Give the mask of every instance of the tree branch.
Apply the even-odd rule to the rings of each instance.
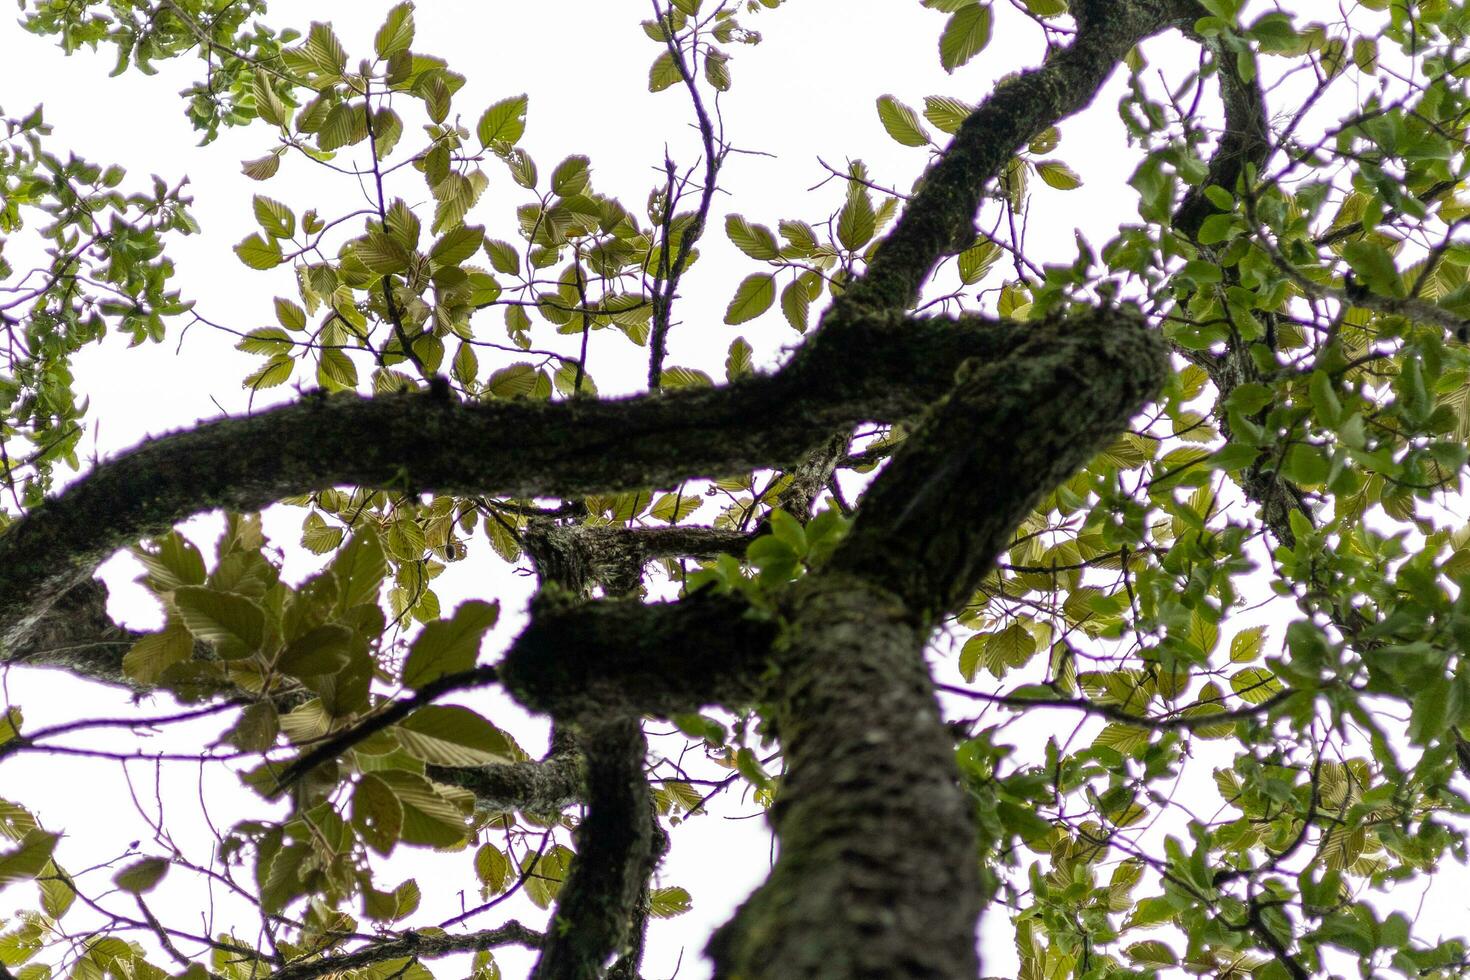
[[[426,959],[467,952],[477,952],[508,945],[519,945],[537,949],[544,940],[544,936],[511,919],[501,926],[461,936],[408,933],[398,938],[381,940],[350,953],[290,964],[269,975],[268,980],[311,980],[332,974],[338,974],[390,960],[405,958]]]
[[[116,550],[212,507],[253,511],[285,497],[333,485],[392,487],[410,491],[514,496],[571,496],[675,484],[688,478],[790,465],[836,430],[870,419],[907,419],[949,388],[956,368],[967,356],[994,357],[1013,347],[1023,333],[1008,323],[978,317],[921,319],[849,312],[833,319],[831,337],[816,336],[778,373],[719,388],[601,401],[459,403],[427,392],[371,398],[314,393],[302,401],[247,417],[225,418],[154,439],[100,466],[0,534],[0,663],[11,660],[45,610]],[[863,350],[870,370],[854,373],[848,361],[852,350]]]

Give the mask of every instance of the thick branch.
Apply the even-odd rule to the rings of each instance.
[[[791,623],[775,655],[776,694],[771,710],[788,766],[769,817],[780,840],[780,857],[769,879],[713,938],[709,948],[719,980],[782,978],[908,978],[938,980],[978,976],[973,934],[981,903],[973,819],[957,781],[952,740],[942,725],[922,655],[928,633],[893,596],[856,579],[823,572],[799,583],[786,609]]]
[[[378,941],[350,953],[289,965],[269,975],[269,980],[308,980],[358,969],[391,960],[436,958],[457,953],[477,952],[509,945],[518,945],[535,948],[544,940],[541,934],[512,920],[496,928],[461,936],[408,933],[396,939]]]
[[[652,800],[644,770],[646,743],[639,720],[629,717],[605,721],[585,720],[579,727],[578,742],[587,758],[588,812],[576,831],[578,850],[559,896],[555,915],[533,976],[534,980],[582,980],[599,976],[605,963],[628,948],[642,893],[658,854]]]
[[[959,242],[973,238],[972,224],[984,186],[1027,141],[1056,123],[1088,106],[1126,53],[1142,40],[1171,26],[1187,25],[1204,12],[1191,0],[1112,0],[1079,5],[1079,33],[1074,43],[1051,54],[1042,67],[1019,74],[998,85],[992,94],[968,117],[890,233],[878,247],[863,281],[853,284],[846,295],[851,302],[875,308],[906,308],[917,296],[937,261]]]
[[[1005,359],[967,364],[953,393],[933,408],[866,495],[852,530],[831,563],[900,597],[921,624],[930,625],[968,599],[1019,523],[1046,493],[1121,434],[1131,417],[1161,388],[1168,371],[1167,347],[1136,314],[1117,309],[1109,316],[1057,317],[1033,326],[1026,342]]]
[[[467,768],[429,766],[427,774],[434,781],[463,788],[474,794],[476,810],[493,811],[517,810],[544,816],[559,814],[568,807],[586,799],[586,774],[581,755],[577,751],[553,752],[540,761]]]
[[[712,703],[739,705],[751,703],[759,692],[758,682],[778,627],[771,619],[761,616],[739,596],[695,595],[679,602],[646,604],[628,598],[566,604],[546,597],[533,601],[531,623],[510,648],[498,671],[502,685],[529,709],[565,719],[613,713],[666,716],[687,712]]]
[[[1172,218],[1173,228],[1188,238],[1195,239],[1205,219],[1221,210],[1205,195],[1206,188],[1216,185],[1235,197],[1238,183],[1249,165],[1259,173],[1272,153],[1264,92],[1256,75],[1248,82],[1242,81],[1236,69],[1234,52],[1226,52],[1218,45],[1210,44],[1215,55],[1222,99],[1225,111],[1225,127],[1211,159],[1205,181],[1187,192]]]
[[[836,430],[867,420],[908,418],[946,390],[964,357],[994,357],[1013,346],[1020,333],[1010,324],[977,318],[913,320],[896,314],[867,317],[845,311],[833,338],[816,337],[778,374],[724,387],[604,401],[459,403],[427,393],[368,398],[318,395],[253,416],[218,420],[149,441],[100,467],[0,534],[0,662],[8,661],[45,609],[116,550],[210,508],[254,510],[291,495],[340,484],[435,492],[515,496],[574,496],[680,483],[687,478],[790,465]]]

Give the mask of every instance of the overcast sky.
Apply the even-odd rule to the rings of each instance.
[[[793,0],[745,21],[766,36],[760,47],[732,49],[733,88],[719,103],[728,137],[740,151],[729,159],[699,264],[685,281],[668,363],[699,367],[720,378],[727,347],[737,332],[755,344],[758,362],[772,365],[797,338],[776,312],[736,330],[721,321],[735,283],[757,268],[724,239],[722,217],[732,210],[773,227],[779,218],[821,219],[837,207],[843,191],[836,183],[810,190],[827,176],[818,159],[839,167],[849,158],[864,158],[876,182],[906,190],[926,163],[926,151],[898,146],[881,129],[873,102],[887,92],[916,107],[931,93],[977,102],[1003,73],[1038,62],[1044,50],[1039,33],[999,2],[996,44],[952,77],[939,67],[935,44],[945,15],[893,0]],[[288,268],[256,273],[240,265],[230,247],[253,229],[249,196],[262,191],[301,210],[356,207],[356,185],[295,158],[264,188],[239,174],[239,160],[261,156],[274,142],[263,126],[225,132],[216,143],[200,149],[175,93],[195,78],[196,62],[163,65],[160,75],[108,78],[112,55],[62,57],[54,47],[7,22],[0,25],[0,107],[14,117],[44,99],[54,143],[102,163],[122,163],[135,181],[155,172],[170,181],[189,176],[204,234],[175,249],[179,286],[207,317],[241,331],[272,323],[271,297],[295,292]],[[425,0],[418,6],[416,50],[440,55],[469,79],[454,103],[466,126],[491,102],[525,90],[531,97],[525,146],[545,172],[568,153],[591,156],[594,187],[640,214],[666,150],[684,167],[697,159],[687,103],[679,90],[648,94],[647,68],[659,50],[637,26],[651,8],[636,0],[522,3]],[[92,396],[92,423],[83,452],[107,456],[152,435],[248,405],[240,380],[259,360],[233,351],[233,339],[197,325],[181,338],[179,323],[164,344],[128,350],[114,339],[77,359],[78,388]],[[694,912],[656,927],[645,975],[691,977],[707,972],[694,959],[707,934],[763,875],[769,854],[762,821],[726,819],[753,811],[735,800],[723,812],[678,827],[662,879],[694,892]],[[1137,162],[1116,115],[1121,83],[1117,78],[1086,115],[1067,123],[1056,154],[1083,177],[1084,188],[1068,193],[1038,186],[1031,205],[1029,241],[1036,262],[1071,260],[1075,228],[1098,246],[1137,214],[1126,180]],[[110,858],[137,837],[149,854],[151,833],[133,811],[118,767],[23,755],[5,763],[4,794],[38,806],[47,826],[69,833],[58,855],[72,869]],[[55,675],[14,671],[8,677],[8,695],[34,725],[76,716],[78,710],[131,711],[125,698]],[[437,584],[446,609],[468,595],[499,595],[507,612],[486,650],[502,645],[515,633],[529,583],[502,566],[476,561],[453,568]],[[365,53],[388,5],[380,0],[279,3],[271,23],[304,27],[307,19],[332,21],[354,61]],[[590,368],[604,394],[641,387],[647,353],[607,330],[592,351]],[[122,557],[105,568],[118,618],[141,628],[158,623],[157,607],[132,580],[138,568]],[[523,193],[492,165],[490,187],[476,217],[506,238]],[[166,771],[159,791],[179,832],[198,819],[198,772]],[[298,549],[300,510],[277,509],[267,527],[286,554],[287,577],[302,575],[316,563]],[[1178,76],[1194,64],[1196,51],[1164,38],[1148,47],[1155,64]],[[1004,975],[1015,962],[1003,913],[985,952],[987,972]],[[262,808],[219,780],[206,784],[215,820],[237,818],[232,806]],[[426,906],[454,912],[460,898],[421,878]],[[446,859],[412,851],[394,866],[447,867]],[[211,544],[218,521],[203,517],[188,526],[201,546]],[[206,724],[166,741],[179,746],[218,732]],[[148,809],[154,775],[134,765]],[[16,888],[0,897],[0,910],[31,896]],[[186,919],[198,895],[172,893]],[[515,722],[533,752],[540,728]],[[397,193],[423,196],[412,173]],[[487,695],[465,701],[487,709],[500,701]],[[506,951],[507,976],[525,958]],[[482,328],[493,337],[502,329],[497,315]],[[270,396],[293,397],[288,386]]]

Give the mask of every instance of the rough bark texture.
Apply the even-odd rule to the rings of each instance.
[[[866,496],[852,532],[832,560],[835,568],[852,572],[901,597],[917,620],[929,626],[968,598],[1017,525],[1043,496],[1118,436],[1141,405],[1160,390],[1168,369],[1167,347],[1135,314],[1119,309],[1113,317],[1055,318],[1034,327],[1026,342],[1004,359],[968,364],[952,394],[934,407]]]
[[[500,811],[519,810],[538,815],[558,814],[570,806],[586,799],[586,775],[582,757],[574,751],[560,753],[554,752],[541,761],[468,768],[429,766],[427,774],[433,780],[468,790],[475,795],[477,810]]]
[[[973,824],[921,653],[931,628],[969,595],[1017,523],[1044,493],[1119,433],[1164,377],[1164,350],[1135,314],[1107,308],[1032,324],[905,315],[938,259],[967,234],[986,185],[1028,139],[1088,104],[1127,50],[1149,35],[1202,14],[1194,0],[1075,0],[1078,37],[1039,68],[1002,83],[964,124],[873,258],[782,371],[736,384],[623,399],[463,404],[435,394],[324,397],[155,439],[98,469],[0,535],[0,663],[61,657],[83,636],[116,643],[96,594],[76,588],[110,552],[208,508],[254,509],[293,494],[338,484],[477,495],[578,497],[770,467],[796,468],[794,506],[808,507],[847,446],[838,434],[863,421],[922,421],[864,498],[850,534],[829,565],[799,582],[771,617],[738,597],[703,594],[657,605],[626,598],[587,601],[593,585],[626,594],[643,561],[662,553],[701,554],[739,541],[618,536],[592,529],[546,526],[528,536],[546,587],[496,677],[528,707],[579,727],[585,769],[555,753],[543,764],[435,774],[475,790],[485,806],[556,810],[578,796],[590,803],[573,872],[563,892],[537,977],[596,977],[615,954],[637,944],[639,905],[661,846],[644,776],[639,715],[670,715],[702,705],[767,703],[788,764],[772,814],[782,853],[771,877],[710,943],[721,979],[973,978],[978,972],[973,934],[981,903]],[[117,651],[88,659],[115,671]],[[338,970],[383,958],[335,960]],[[310,963],[296,980],[329,971]]]
[[[633,600],[610,600],[567,606],[546,597],[533,602],[531,623],[512,646],[500,668],[500,682],[528,708],[562,718],[574,718],[601,710],[664,716],[693,710],[703,704],[745,705],[759,694],[755,679],[763,669],[769,647],[776,634],[776,623],[754,611],[738,596],[699,595],[677,603],[644,604]]]
[[[851,577],[824,576],[798,591],[789,606],[790,627],[775,651],[780,693],[772,707],[788,768],[769,817],[780,841],[780,857],[770,878],[712,940],[709,949],[720,980],[763,978],[928,978],[948,980],[978,975],[973,932],[981,904],[973,822],[955,778],[953,741],[943,727],[921,652],[928,635],[894,597]]]
[[[671,485],[690,478],[792,464],[839,429],[862,421],[908,419],[949,388],[954,371],[967,356],[996,357],[1019,341],[1016,325],[979,318],[921,320],[885,314],[845,320],[841,344],[815,336],[780,373],[727,386],[605,401],[459,403],[424,393],[371,398],[318,395],[250,417],[217,420],[151,440],[108,462],[14,524],[0,538],[0,662],[7,662],[51,603],[86,578],[111,553],[197,513],[217,508],[251,511],[295,494],[343,483],[410,491],[522,496],[572,496]],[[869,368],[853,373],[852,351],[863,351]]]
[[[647,746],[638,718],[585,721],[579,728],[578,741],[587,759],[588,811],[577,830],[577,854],[558,898],[557,907],[532,980],[579,980],[600,976],[605,965],[617,954],[625,953],[634,938],[632,930],[640,902],[660,852],[650,791],[643,768]]]

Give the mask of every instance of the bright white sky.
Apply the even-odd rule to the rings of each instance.
[[[839,168],[847,158],[862,157],[878,183],[906,189],[927,160],[924,151],[899,146],[883,133],[873,106],[887,92],[916,107],[931,93],[978,101],[1001,74],[1040,61],[1040,34],[998,2],[997,42],[971,65],[948,77],[939,66],[935,45],[944,15],[888,0],[791,0],[783,7],[744,20],[766,37],[762,46],[732,50],[733,89],[720,102],[727,134],[738,148],[763,154],[730,156],[699,263],[685,281],[669,361],[722,376],[726,348],[737,333],[754,343],[758,362],[771,365],[796,338],[775,310],[756,323],[730,328],[721,319],[736,282],[756,268],[724,238],[722,215],[732,210],[773,227],[779,218],[823,219],[840,204],[840,186],[809,190],[826,176],[818,157]],[[545,173],[568,153],[591,156],[594,186],[637,213],[657,182],[665,145],[685,168],[697,159],[687,104],[678,90],[648,94],[647,67],[659,50],[637,26],[651,8],[638,0],[526,3],[422,0],[414,50],[441,55],[469,79],[454,105],[469,127],[486,104],[524,90],[531,95],[525,146]],[[225,131],[217,143],[199,150],[175,93],[195,77],[196,63],[164,65],[160,76],[110,78],[111,54],[65,58],[48,43],[0,23],[0,108],[15,116],[44,99],[55,143],[101,163],[121,162],[133,179],[190,177],[204,234],[175,249],[179,284],[206,317],[243,331],[273,322],[271,297],[294,294],[290,271],[252,272],[235,259],[230,247],[254,228],[248,200],[257,191],[329,215],[359,205],[355,185],[295,158],[263,188],[239,174],[238,161],[259,156],[273,143],[264,128]],[[84,449],[105,457],[152,435],[248,406],[240,380],[259,360],[233,351],[233,339],[196,325],[181,342],[176,326],[165,344],[129,350],[114,340],[78,359],[79,388],[91,394],[94,423]],[[764,874],[770,850],[760,819],[727,819],[752,811],[735,799],[721,812],[677,827],[661,880],[693,891],[695,911],[655,926],[645,976],[687,977],[708,975],[698,956],[706,936]],[[1036,187],[1028,235],[1035,260],[1071,260],[1075,226],[1096,246],[1136,215],[1128,177],[1136,163],[1114,110],[1122,87],[1115,80],[1088,114],[1067,124],[1057,153],[1085,179],[1083,189],[1068,193]],[[73,871],[113,857],[137,838],[144,853],[161,853],[131,804],[117,766],[32,755],[5,762],[4,794],[36,807],[48,827],[68,832],[58,856]],[[135,710],[115,693],[57,675],[13,671],[7,679],[9,700],[24,707],[29,726],[75,717],[81,709],[112,714]],[[497,649],[518,629],[528,581],[485,562],[456,565],[437,584],[446,609],[469,595],[501,597],[506,613],[486,649]],[[277,3],[273,24],[294,16],[333,22],[353,60],[365,53],[389,3],[379,0]],[[610,330],[595,337],[589,368],[605,394],[641,387],[647,353]],[[427,909],[458,912],[463,862],[411,851],[394,868],[419,875]],[[157,610],[132,579],[138,568],[124,556],[105,567],[118,617],[142,629],[158,623]],[[176,832],[198,822],[198,771],[178,765],[166,771],[158,791]],[[523,193],[492,164],[490,189],[474,218],[505,239]],[[267,530],[286,551],[287,577],[299,577],[316,563],[298,548],[300,511],[282,509],[268,516]],[[263,809],[225,780],[205,783],[216,823]],[[1009,922],[992,915],[984,950],[988,974],[1015,970]],[[1163,39],[1148,46],[1155,65],[1176,77],[1195,64],[1195,50]],[[206,897],[171,879],[164,892],[183,925],[198,927],[192,908],[209,908]],[[154,807],[152,770],[135,764],[133,774],[144,810]],[[183,748],[215,737],[219,726],[206,723],[166,743]],[[537,752],[540,729],[496,716]],[[206,551],[218,524],[207,517],[188,526]],[[410,170],[397,193],[419,201],[423,186]],[[0,898],[0,910],[33,903],[24,888]],[[512,977],[528,959],[509,949],[498,955]],[[495,314],[481,328],[493,339],[503,339]],[[499,702],[489,695],[465,701],[487,709]],[[518,906],[513,913],[536,923],[536,910]],[[190,857],[206,858],[202,836]],[[92,876],[94,893],[112,872]]]

